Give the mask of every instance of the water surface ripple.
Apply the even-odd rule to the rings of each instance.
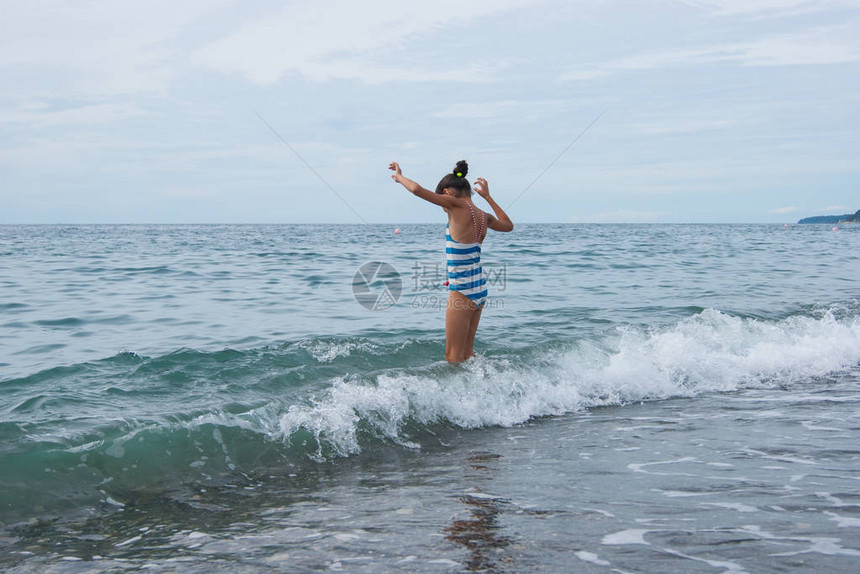
[[[406,225],[398,236],[388,226],[286,225],[4,226],[0,230],[0,567],[10,572],[181,571],[524,572],[563,571],[706,572],[853,571],[860,560],[860,409],[860,228],[850,226],[700,225],[520,225],[514,233],[491,235],[483,257],[493,276],[473,362],[451,366],[441,360],[444,350],[443,225]],[[374,313],[357,304],[352,291],[355,270],[368,261],[387,261],[400,272],[403,288],[396,306]]]

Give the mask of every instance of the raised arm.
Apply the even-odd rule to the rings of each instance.
[[[426,189],[421,186],[416,182],[402,175],[400,166],[397,162],[393,162],[389,165],[389,169],[395,172],[392,176],[393,180],[402,185],[409,191],[418,197],[447,209],[452,207],[460,202],[458,199],[448,195],[437,194]]]
[[[495,217],[489,218],[487,224],[490,229],[502,232],[511,232],[515,226],[508,216],[504,211],[495,201],[490,195],[487,181],[483,178],[478,177],[475,181],[474,189],[480,196],[486,200],[495,213]]]

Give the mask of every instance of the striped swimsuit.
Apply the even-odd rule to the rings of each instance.
[[[481,232],[486,228],[486,214],[482,212],[480,231],[476,219],[474,208],[468,203],[471,212],[475,239],[475,243],[465,243],[456,241],[451,237],[449,225],[446,229],[446,248],[448,287],[450,291],[458,291],[470,299],[479,308],[485,303],[487,296],[486,280],[483,274],[481,263],[481,248],[480,241]]]

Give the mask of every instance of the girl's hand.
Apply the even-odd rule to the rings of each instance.
[[[489,199],[490,195],[487,181],[483,178],[480,177],[475,180],[474,189],[476,193],[480,196],[485,199]]]
[[[400,183],[402,176],[401,168],[397,162],[393,162],[389,165],[389,169],[395,172],[392,176],[392,179],[396,182]]]

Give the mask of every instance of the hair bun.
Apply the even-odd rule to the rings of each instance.
[[[456,166],[453,172],[457,177],[465,177],[468,172],[468,165],[465,159],[457,162]]]

